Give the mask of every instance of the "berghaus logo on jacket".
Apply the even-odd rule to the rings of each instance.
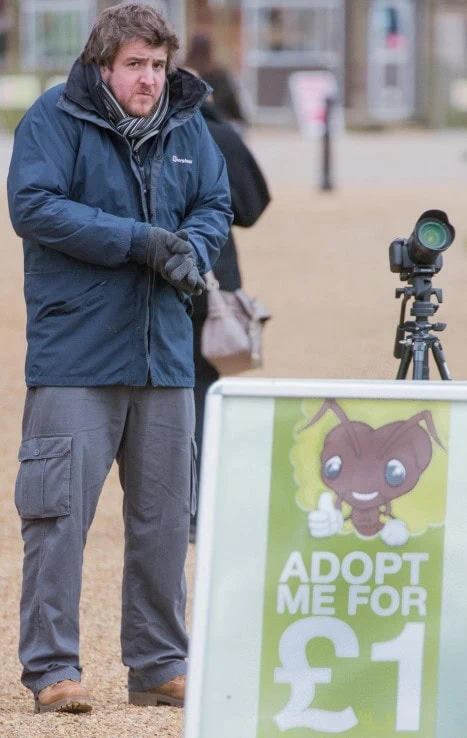
[[[187,164],[191,164],[193,163],[192,159],[182,158],[180,158],[175,155],[172,156],[172,161],[175,163]]]

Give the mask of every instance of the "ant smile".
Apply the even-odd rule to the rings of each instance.
[[[366,494],[362,493],[352,492],[352,495],[356,500],[361,501],[370,501],[374,499],[379,495],[379,491],[374,491],[376,492]]]

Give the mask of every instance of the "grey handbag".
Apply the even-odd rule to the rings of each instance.
[[[241,289],[230,292],[219,289],[219,285],[212,272],[208,272],[204,277],[207,287],[207,316],[204,322],[201,334],[201,352],[205,359],[222,375],[233,375],[262,366],[262,332],[266,321],[272,317],[269,311],[255,298],[250,297]]]

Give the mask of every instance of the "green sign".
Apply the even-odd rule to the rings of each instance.
[[[402,401],[321,400],[296,401],[276,400],[263,633],[258,738],[274,738],[285,733],[291,738],[347,733],[355,738],[367,738],[417,735],[429,738],[436,736],[436,707],[449,427],[450,404]]]
[[[465,694],[467,595],[467,514],[465,472],[467,425],[467,382],[369,382],[365,381],[231,379],[219,381],[209,393],[205,429],[203,464],[185,738],[241,738],[322,738],[335,735],[356,738],[461,738],[467,734],[467,702]]]

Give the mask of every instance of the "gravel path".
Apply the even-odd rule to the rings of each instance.
[[[392,354],[399,304],[393,297],[400,280],[388,270],[388,243],[397,236],[408,236],[419,214],[428,207],[446,209],[459,235],[433,285],[444,288],[445,301],[436,317],[449,324],[442,341],[454,379],[467,379],[467,310],[464,303],[467,285],[467,207],[462,172],[467,170],[462,158],[462,138],[428,135],[395,137],[345,138],[340,147],[341,187],[331,194],[318,192],[307,162],[312,160],[313,146],[292,133],[257,132],[250,140],[268,174],[274,202],[255,228],[238,234],[246,290],[260,297],[274,314],[266,330],[266,366],[254,376],[362,378],[393,378],[398,365]],[[122,560],[121,494],[114,468],[105,486],[86,550],[81,621],[82,634],[81,645],[84,679],[95,697],[95,711],[85,716],[53,715],[33,716],[31,695],[19,684],[20,666],[17,657],[18,614],[21,568],[19,521],[12,501],[23,398],[24,314],[22,295],[22,256],[19,242],[10,229],[3,186],[0,192],[0,214],[2,279],[0,325],[3,346],[1,407],[3,422],[0,486],[0,627],[2,667],[0,674],[0,736],[8,738],[53,738],[60,736],[86,738],[140,738],[152,736],[181,738],[183,730],[183,712],[172,708],[137,708],[126,705],[125,670],[120,664],[119,643],[120,596]],[[447,171],[416,167],[416,156],[424,161],[439,143]],[[383,183],[377,159],[379,152],[392,171],[388,183]],[[191,593],[192,588],[195,547],[191,545],[186,569]],[[9,139],[0,140],[0,167],[8,160]],[[405,173],[401,183],[395,175],[398,170]]]

